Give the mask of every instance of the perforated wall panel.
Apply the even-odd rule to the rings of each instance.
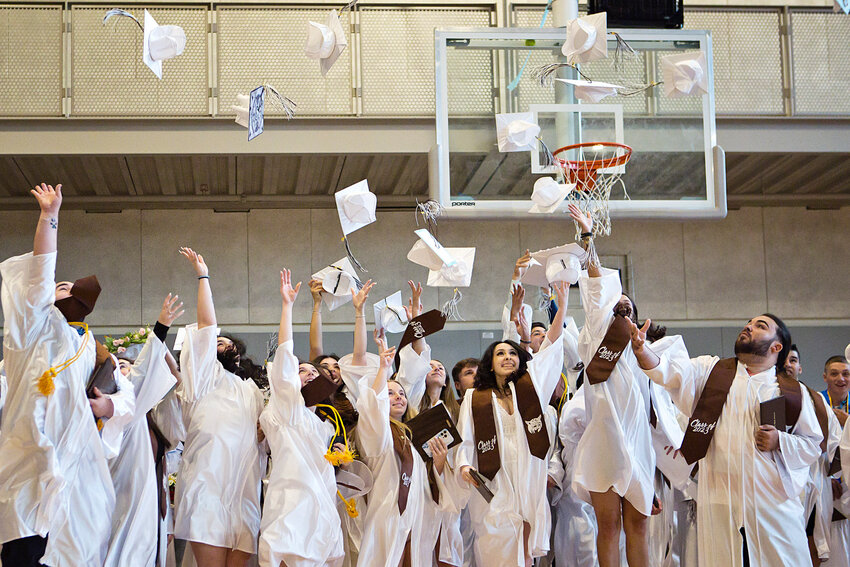
[[[364,7],[360,10],[362,63],[362,110],[364,115],[412,115],[429,116],[435,113],[435,87],[434,28],[452,26],[489,27],[491,11],[482,9],[444,9],[410,8],[389,9]],[[493,114],[493,65],[490,52],[482,50],[457,51],[448,49],[449,98],[448,109],[450,116]]]
[[[780,29],[780,14],[778,10],[689,10],[685,9],[685,29],[708,29],[712,32],[716,110],[717,115],[784,115]],[[689,103],[660,97],[659,108],[666,112],[678,110],[676,106]]]
[[[0,116],[57,116],[62,114],[62,12],[60,7],[0,6]]]
[[[187,41],[183,55],[163,62],[163,80],[159,79],[142,61],[143,33],[129,18],[113,18],[104,26],[101,21],[108,7],[72,6],[72,33],[73,75],[72,115],[111,116],[195,116],[208,114],[208,65],[207,12],[204,8],[171,8],[165,7],[147,8],[159,25],[179,25],[185,30]],[[128,11],[144,22],[144,6],[130,6]]]
[[[850,58],[848,58],[848,45],[850,45],[850,18],[844,14],[821,11],[798,11],[794,10],[791,17],[792,62],[794,89],[795,114],[814,115],[842,115],[850,114],[850,99],[847,94],[850,83]]]
[[[304,46],[308,21],[325,23],[329,10],[267,7],[257,8],[222,8],[217,11],[218,32],[217,36],[219,97],[218,114],[233,115],[232,107],[237,94],[245,94],[264,83],[271,85],[298,105],[296,111],[298,116],[343,115],[353,114],[352,89],[352,40],[350,32],[350,15],[348,10],[341,14],[341,22],[348,38],[349,45],[325,76],[321,75],[319,62],[305,57]],[[281,113],[272,107],[267,106],[267,114]]]

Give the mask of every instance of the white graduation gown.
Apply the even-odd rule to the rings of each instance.
[[[413,458],[413,469],[408,499],[404,513],[400,515],[398,507],[398,487],[400,472],[400,461],[394,449],[389,420],[389,397],[387,389],[377,394],[371,387],[375,374],[366,375],[360,380],[357,407],[360,416],[356,432],[358,443],[362,458],[372,472],[374,482],[369,501],[358,559],[358,567],[393,566],[399,565],[408,536],[411,543],[411,567],[431,567],[440,524],[438,515],[424,512],[432,499],[425,465],[416,449],[411,447]],[[453,500],[440,475],[434,475],[441,493],[440,507],[449,507],[453,505]]]
[[[344,553],[340,519],[336,510],[337,488],[333,466],[325,459],[325,454],[334,435],[334,428],[330,421],[322,421],[305,403],[300,391],[301,385],[298,369],[298,361],[293,354],[291,340],[279,345],[268,375],[271,389],[271,399],[259,419],[272,452],[273,465],[265,497],[259,545],[259,560],[262,567],[278,567],[282,562],[289,567],[316,567],[341,565]]]
[[[577,389],[574,395],[562,408],[559,420],[559,437],[562,445],[561,458],[564,469],[563,490],[556,506],[557,520],[555,524],[554,550],[557,564],[579,567],[594,567],[597,563],[596,543],[597,527],[594,510],[588,501],[589,495],[580,496],[574,491],[577,487],[573,481],[577,445],[586,428],[585,389],[584,385]]]
[[[165,541],[159,540],[161,519],[158,498],[156,472],[146,415],[169,391],[176,382],[165,361],[166,346],[152,333],[131,368],[127,378],[135,390],[135,408],[132,418],[125,428],[124,439],[118,456],[109,463],[116,494],[116,507],[113,514],[112,531],[105,567],[119,567],[128,566],[149,567],[156,564],[158,551],[161,551],[159,565],[165,565]]]
[[[260,523],[260,483],[266,460],[257,438],[257,423],[263,408],[262,393],[252,380],[244,380],[225,370],[216,357],[216,326],[210,326],[200,329],[194,324],[186,327],[187,335],[181,354],[181,382],[178,388],[186,429],[186,437],[175,495],[175,537],[254,554],[257,550],[257,539]]]
[[[809,467],[819,456],[822,436],[808,392],[802,391],[802,409],[796,425],[791,433],[779,432],[779,450],[766,453],[757,450],[754,437],[759,424],[759,403],[780,396],[774,368],[749,376],[746,367],[740,362],[706,456],[699,463],[697,520],[699,567],[742,566],[742,541],[739,531],[743,526],[746,534],[751,566],[770,567],[778,565],[804,565],[810,562],[806,536],[802,492],[809,476]],[[688,359],[681,349],[673,349],[662,355],[659,366],[646,372],[652,380],[667,389],[677,407],[686,415],[692,415],[710,373],[719,358],[710,356]]]
[[[2,422],[3,408],[5,404],[5,400],[7,391],[7,385],[5,373],[4,365],[2,360],[0,360],[0,432],[2,432]]]
[[[85,391],[86,384],[95,365],[95,342],[90,333],[80,358],[54,378],[55,390],[48,398],[37,391],[38,378],[51,366],[60,364],[73,357],[84,339],[53,304],[55,297],[54,279],[56,256],[54,252],[35,256],[30,253],[8,259],[1,264],[2,288],[4,364],[8,382],[8,392],[3,418],[5,426],[0,437],[0,543],[34,535],[49,536],[41,563],[53,567],[101,567],[106,553],[115,498],[103,448]]]
[[[514,384],[510,383],[514,413],[508,415],[492,394],[501,464],[501,468],[487,485],[495,495],[489,505],[473,488],[469,487],[468,505],[473,528],[476,534],[475,555],[479,566],[502,565],[524,565],[526,551],[523,544],[523,522],[530,524],[527,555],[538,557],[548,553],[551,516],[546,492],[548,460],[535,458],[531,454],[524,430],[525,424],[518,410]],[[527,366],[541,407],[545,409],[560,378],[563,364],[563,350],[560,343],[554,346],[546,339]],[[461,407],[458,428],[463,440],[458,450],[456,472],[460,486],[468,486],[459,476],[463,465],[478,469],[472,414],[472,393],[465,396]],[[555,441],[552,433],[549,441]]]
[[[832,556],[829,544],[833,509],[833,496],[831,479],[827,474],[833,458],[838,447],[841,435],[841,427],[832,409],[827,409],[828,427],[828,435],[826,451],[820,454],[818,458],[810,467],[809,479],[805,487],[803,499],[805,510],[804,514],[807,522],[811,514],[815,511],[813,539],[820,559],[825,559]],[[829,402],[824,401],[825,408],[829,408]]]

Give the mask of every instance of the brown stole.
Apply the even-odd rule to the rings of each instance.
[[[402,515],[406,509],[410,488],[412,482],[413,462],[413,456],[410,443],[403,434],[397,435],[393,432],[393,447],[400,460],[400,471],[398,489],[398,497],[397,501],[399,512]]]
[[[616,315],[586,369],[585,373],[590,384],[598,384],[607,380],[631,338],[630,327],[624,316]]]
[[[691,464],[705,457],[737,371],[737,359],[733,357],[718,361],[710,373],[687,427],[680,450],[687,463]],[[802,398],[798,381],[778,373],[776,377],[781,395],[785,397],[786,423],[789,430],[795,426],[802,408]]]
[[[151,417],[150,412],[146,415],[155,466],[155,470],[157,490],[157,497],[159,512],[162,519],[166,518],[167,506],[166,492],[164,487],[165,473],[165,455],[169,442]]]
[[[823,439],[820,445],[821,451],[825,452],[827,448],[828,433],[828,416],[827,416],[825,403],[822,396],[807,386],[805,387],[813,403],[817,420],[823,436]]]
[[[486,390],[472,390],[472,414],[475,431],[475,441],[478,460],[478,471],[491,481],[501,467],[491,389]],[[525,434],[531,454],[540,459],[546,458],[550,445],[549,437],[540,403],[530,375],[527,373],[514,383],[518,410],[523,422]]]

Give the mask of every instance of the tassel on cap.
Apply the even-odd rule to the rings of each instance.
[[[447,320],[455,320],[462,321],[465,320],[461,317],[459,309],[459,304],[463,297],[458,288],[454,288],[453,297],[443,305],[441,311]]]
[[[614,69],[618,72],[622,72],[626,61],[637,59],[637,53],[618,33],[612,32],[617,42],[613,59],[613,63]]]
[[[427,229],[436,237],[437,219],[443,214],[444,210],[443,206],[438,201],[431,199],[429,199],[421,203],[417,199],[417,203],[415,211],[415,216],[417,227],[419,226],[419,216],[421,215]]]
[[[362,272],[369,273],[356,258],[351,250],[347,237],[344,236],[342,239],[344,243],[346,251],[347,256],[355,267]],[[358,289],[362,288],[362,283],[358,282]]]
[[[268,84],[264,84],[264,93],[267,100],[272,106],[282,110],[285,114],[287,119],[290,120],[294,117],[297,104],[287,97],[283,95],[272,86]]]
[[[144,29],[141,23],[134,15],[127,11],[122,9],[112,9],[107,12],[104,16],[102,21],[103,25],[106,25],[107,21],[114,16],[117,17],[125,17],[129,18],[134,21],[143,32]],[[117,26],[117,20],[116,23]]]

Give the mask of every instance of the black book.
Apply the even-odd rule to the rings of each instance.
[[[786,428],[786,415],[785,411],[786,407],[784,395],[760,403],[760,425],[771,425],[781,432],[785,432]]]
[[[449,449],[461,443],[461,437],[447,409],[443,403],[439,403],[433,407],[420,413],[414,418],[406,423],[412,433],[412,443],[425,462],[431,459],[430,450],[427,445],[430,440],[436,438],[441,438]]]
[[[96,397],[94,393],[94,388],[96,388],[104,395],[109,395],[114,394],[118,391],[118,387],[114,377],[115,365],[111,357],[108,357],[102,364],[97,365],[92,373],[86,386],[86,394],[88,398],[93,399]]]
[[[485,500],[489,504],[495,495],[492,492],[486,485],[486,479],[477,470],[470,468],[468,473],[472,476],[476,483],[474,487]]]

